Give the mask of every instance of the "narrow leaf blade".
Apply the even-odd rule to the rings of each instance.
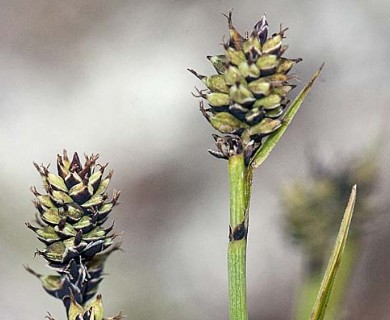
[[[309,82],[302,90],[294,100],[282,119],[282,124],[279,129],[269,136],[253,157],[251,161],[251,165],[254,169],[260,166],[268,156],[282,136],[293,119],[298,110],[312,87],[315,81],[320,74],[325,64],[322,64],[318,70],[314,74]]]
[[[336,242],[334,247],[318,293],[310,318],[310,320],[320,320],[324,319],[326,309],[338,268],[340,264],[341,258],[345,245],[347,239],[352,217],[355,203],[356,199],[356,185],[354,185],[352,189],[350,197],[341,223]]]

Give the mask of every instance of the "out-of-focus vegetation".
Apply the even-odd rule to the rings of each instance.
[[[378,188],[379,169],[378,148],[374,147],[363,154],[349,159],[338,158],[330,164],[326,164],[320,159],[313,157],[309,158],[310,177],[304,181],[291,183],[283,192],[283,205],[285,209],[286,217],[285,225],[286,231],[302,249],[305,255],[306,275],[296,307],[296,319],[307,319],[319,285],[324,266],[329,257],[330,250],[333,245],[342,216],[343,208],[345,204],[345,198],[349,191],[351,185],[357,184],[359,190],[350,237],[346,247],[334,291],[330,301],[330,309],[325,319],[334,319],[341,309],[339,305],[347,292],[348,282],[354,270],[355,262],[359,258],[361,239],[364,234],[366,221],[374,219],[375,214],[383,210],[376,206],[373,199]]]

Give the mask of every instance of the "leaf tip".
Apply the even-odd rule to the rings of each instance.
[[[354,202],[355,202],[356,198],[357,188],[357,184],[354,184],[351,191],[350,199]]]

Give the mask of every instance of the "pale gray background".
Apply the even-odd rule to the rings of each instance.
[[[0,319],[43,319],[47,310],[59,319],[65,318],[61,303],[44,293],[37,280],[23,270],[22,264],[28,264],[41,272],[47,272],[42,258],[33,258],[33,251],[43,246],[23,224],[35,215],[28,186],[42,186],[31,161],[55,164],[56,154],[66,148],[70,152],[100,153],[102,162],[108,161],[115,172],[111,187],[122,190],[121,204],[113,212],[117,231],[124,231],[122,239],[125,252],[114,254],[105,268],[109,275],[101,285],[107,317],[122,309],[130,320],[227,319],[226,249],[228,214],[228,192],[226,162],[211,158],[206,151],[212,144],[211,129],[198,111],[197,101],[189,93],[201,83],[185,69],[190,66],[202,74],[213,72],[205,55],[220,53],[222,37],[227,34],[226,19],[220,14],[234,8],[234,23],[240,31],[250,30],[265,11],[273,31],[278,31],[280,22],[289,27],[286,41],[290,46],[286,56],[304,58],[294,71],[301,79],[300,88],[320,64],[326,62],[325,70],[285,136],[268,160],[255,175],[248,253],[249,310],[252,319],[289,319],[302,272],[302,256],[282,232],[282,214],[278,198],[282,187],[290,181],[307,176],[305,153],[309,147],[323,153],[324,158],[363,151],[389,122],[389,112],[390,3],[386,1],[311,1],[307,0],[293,1],[39,1],[0,1],[0,144],[1,148],[0,211]],[[361,300],[351,308],[359,311],[363,319],[389,319],[382,315],[363,315],[365,306],[373,306],[364,290],[371,281],[364,276],[367,265],[363,265],[355,293]],[[383,145],[382,192],[389,191],[389,143]],[[372,309],[389,308],[390,288],[384,291]],[[387,283],[378,274],[377,283]]]

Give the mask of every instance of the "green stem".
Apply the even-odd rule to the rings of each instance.
[[[228,252],[228,269],[229,291],[229,320],[248,320],[246,296],[246,251],[248,223],[248,214],[250,191],[251,171],[247,172],[245,167],[243,155],[240,154],[229,157],[229,164],[230,198],[230,228]]]

